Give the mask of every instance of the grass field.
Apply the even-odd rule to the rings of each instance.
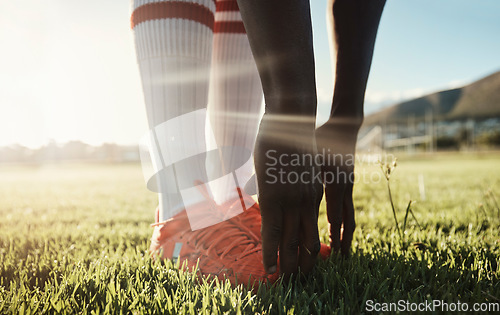
[[[356,313],[369,311],[368,304],[404,301],[422,303],[438,300],[448,303],[467,303],[470,311],[477,302],[492,308],[500,304],[500,230],[500,161],[496,155],[447,155],[426,158],[401,158],[390,180],[394,202],[401,228],[409,200],[417,200],[411,207],[422,229],[409,216],[403,243],[397,234],[384,177],[378,165],[361,165],[356,168],[361,181],[355,188],[357,223],[352,255],[348,260],[335,257],[319,263],[307,282],[268,288],[262,286],[256,294],[242,287],[233,289],[226,283],[198,283],[192,275],[182,272],[170,262],[162,263],[154,262],[146,255],[156,201],[155,195],[145,189],[139,165],[100,165],[0,166],[0,313],[187,313],[279,313],[302,314]],[[323,203],[320,224],[322,241],[327,240],[327,226]],[[426,200],[420,187],[424,183]]]

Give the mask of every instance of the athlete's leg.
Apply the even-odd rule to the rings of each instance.
[[[253,159],[251,158],[260,119],[263,95],[259,77],[236,0],[217,0],[216,8],[212,60],[212,68],[209,98],[209,112],[212,129],[221,154],[222,163],[214,163],[210,160],[215,156],[209,156],[207,167],[210,177],[220,177],[217,173],[226,174],[234,172],[237,187],[243,188],[253,174]],[[239,196],[235,188],[228,183],[221,183],[222,185],[211,185],[212,190],[215,200],[220,203]],[[219,165],[225,169],[220,170]]]
[[[196,180],[206,181],[205,158],[206,147],[205,138],[205,119],[208,100],[209,75],[210,71],[215,4],[214,0],[171,1],[167,0],[135,0],[133,4],[132,25],[134,32],[137,56],[144,94],[148,121],[151,132],[149,139],[150,147],[159,194],[160,222],[168,219],[185,208],[202,200],[195,196],[182,195],[181,191],[193,186]]]

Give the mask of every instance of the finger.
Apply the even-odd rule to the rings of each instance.
[[[299,263],[300,271],[307,274],[312,270],[314,266],[321,247],[319,236],[316,211],[312,208],[311,211],[302,211],[300,219],[300,238],[299,259]]]
[[[285,280],[292,274],[297,273],[298,263],[299,237],[300,218],[299,213],[299,209],[287,209],[287,211],[283,213],[283,222],[281,239],[279,251],[280,267],[280,272],[285,275]]]
[[[346,188],[344,195],[343,202],[343,227],[341,243],[341,252],[344,256],[349,254],[353,238],[355,227],[355,216],[352,192],[353,194],[353,184],[349,183]]]
[[[282,229],[282,212],[281,208],[277,203],[271,202],[261,201],[260,205],[262,221],[261,230],[262,239],[263,259],[264,267],[267,273],[271,274],[277,272],[277,258]]]
[[[341,244],[342,211],[343,207],[343,199],[345,188],[345,184],[335,183],[330,183],[325,185],[325,190],[327,205],[327,215],[329,223],[330,237],[330,245],[333,251],[336,252],[340,250]]]

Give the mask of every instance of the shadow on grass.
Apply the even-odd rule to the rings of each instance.
[[[278,285],[268,289],[261,289],[257,296],[262,310],[274,314],[284,314],[291,310],[300,314],[316,314],[337,313],[352,314],[366,311],[367,303],[397,303],[401,300],[410,302],[421,303],[426,301],[439,300],[449,303],[470,303],[472,308],[472,303],[499,302],[500,286],[498,271],[498,257],[486,250],[464,250],[454,251],[450,249],[445,252],[412,250],[405,257],[385,251],[356,252],[346,259],[335,255],[326,261],[318,262],[316,269],[305,282],[296,281],[292,284]]]

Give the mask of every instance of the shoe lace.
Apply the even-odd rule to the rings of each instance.
[[[214,227],[201,229],[193,232],[189,237],[196,242],[201,239],[208,240],[204,242],[207,252],[216,254],[223,258],[234,250],[246,246],[235,259],[240,259],[251,254],[262,250],[260,239],[257,235],[244,224],[240,224],[245,220],[240,219],[242,216],[255,214],[245,208],[245,202],[249,203],[251,198],[245,194],[242,194],[241,190],[237,188],[239,198],[231,202],[228,209],[241,205],[245,212],[223,222],[219,223],[219,228]],[[209,194],[204,183],[197,181],[195,183],[202,194],[215,210],[223,207],[216,204]],[[232,241],[228,244],[222,244],[230,238]],[[252,198],[251,202],[254,202]]]

